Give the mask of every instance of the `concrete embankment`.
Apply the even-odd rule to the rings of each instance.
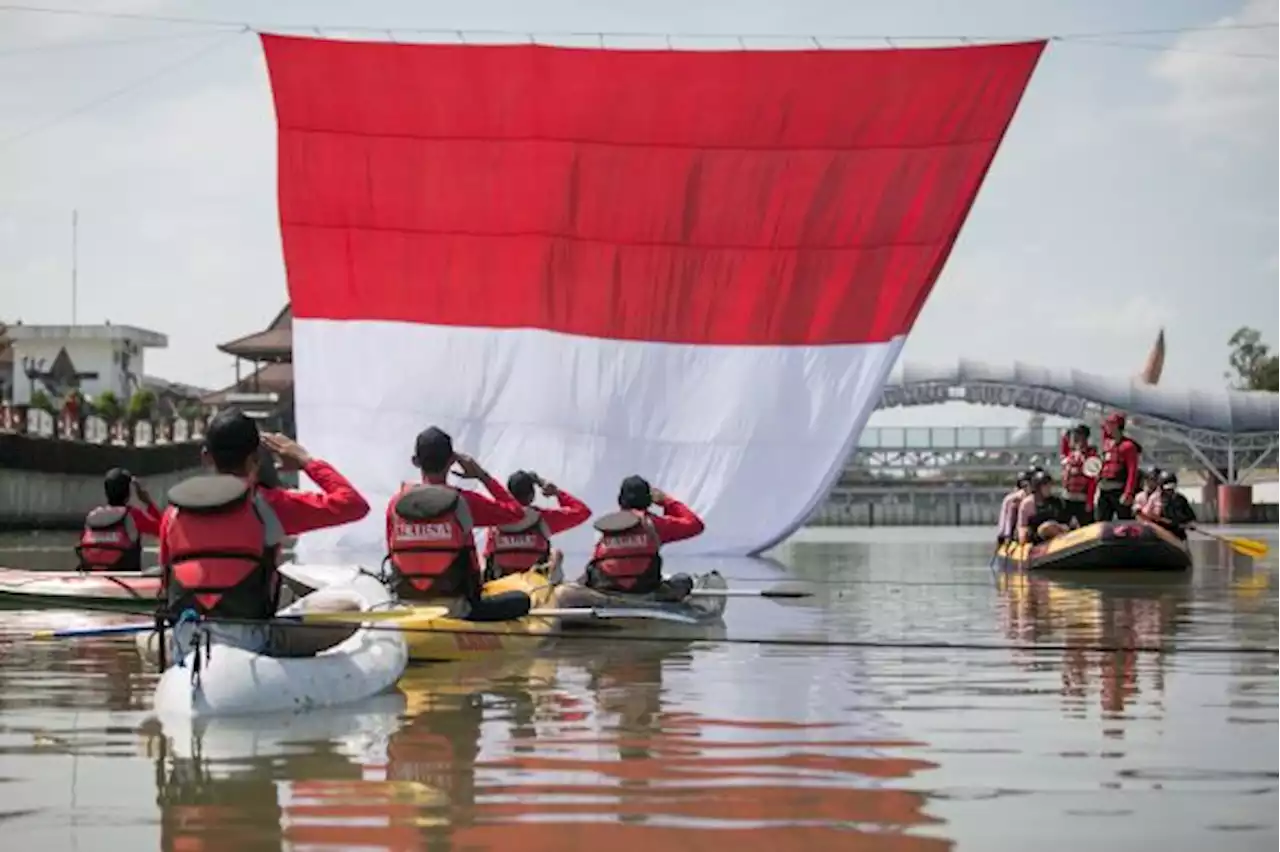
[[[0,529],[73,529],[82,526],[87,511],[105,502],[101,476],[42,472],[0,468]],[[200,471],[198,467],[174,472],[156,474],[141,479],[153,498],[163,505],[166,490],[181,480]]]

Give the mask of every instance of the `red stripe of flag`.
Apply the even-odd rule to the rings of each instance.
[[[803,345],[884,341],[909,329],[942,268],[1044,46],[1044,42],[928,50],[711,52],[582,50],[533,46],[396,45],[263,36],[279,123],[279,183],[282,235],[295,317],[504,328],[538,328],[601,338],[710,344]]]

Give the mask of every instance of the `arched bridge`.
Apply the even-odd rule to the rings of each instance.
[[[1182,390],[1150,385],[1135,379],[1099,376],[1067,368],[1045,368],[1019,363],[1003,366],[961,359],[956,365],[942,367],[908,363],[897,369],[884,388],[877,409],[936,404],[957,401],[1014,408],[1096,424],[1109,412],[1122,411],[1128,415],[1131,433],[1148,448],[1188,452],[1224,481],[1232,484],[1275,457],[1280,433],[1280,394],[1226,390]]]

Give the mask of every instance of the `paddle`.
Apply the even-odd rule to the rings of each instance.
[[[140,633],[155,629],[155,623],[153,621],[144,623],[84,628],[72,628],[56,630],[42,630],[31,633],[28,638],[40,639],[85,638],[112,635],[128,635]]]
[[[702,624],[697,618],[683,613],[652,608],[600,607],[584,608],[550,608],[536,609],[529,612],[532,616],[568,619],[582,618],[605,619],[643,619],[695,626]]]
[[[709,598],[720,597],[755,597],[775,599],[791,599],[812,597],[815,593],[796,589],[776,588],[774,589],[693,589],[688,596]]]
[[[1228,536],[1209,532],[1198,527],[1190,527],[1191,530],[1226,544],[1238,553],[1255,558],[1263,558],[1269,551],[1268,545],[1261,541],[1252,539]]]
[[[282,627],[356,625],[372,622],[402,620],[408,616],[424,617],[429,620],[449,616],[449,610],[444,607],[429,607],[410,610],[375,612],[326,612],[289,614],[262,621],[210,618],[203,620],[210,623],[257,624]],[[529,615],[536,617],[610,619],[644,619],[690,625],[702,624],[697,618],[681,613],[649,608],[595,607],[577,608],[547,608],[530,610]],[[87,638],[116,635],[129,635],[155,630],[155,621],[123,625],[34,631],[28,638],[43,639]],[[395,630],[407,633],[438,632],[465,632],[445,629],[437,630],[430,627],[402,627],[393,625],[385,627],[372,627],[366,629]],[[485,627],[486,622],[470,622],[480,628]]]

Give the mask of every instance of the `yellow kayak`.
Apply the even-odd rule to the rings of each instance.
[[[438,615],[439,607],[424,605],[420,607],[405,608],[403,616],[381,621],[385,625],[393,625],[404,629],[410,660],[415,662],[466,661],[481,659],[497,654],[529,654],[541,647],[558,627],[558,618],[530,615],[508,621],[478,622]],[[556,587],[546,574],[546,567],[539,566],[526,572],[505,577],[485,584],[483,593],[490,595],[521,590],[529,595],[534,609],[550,605]]]

